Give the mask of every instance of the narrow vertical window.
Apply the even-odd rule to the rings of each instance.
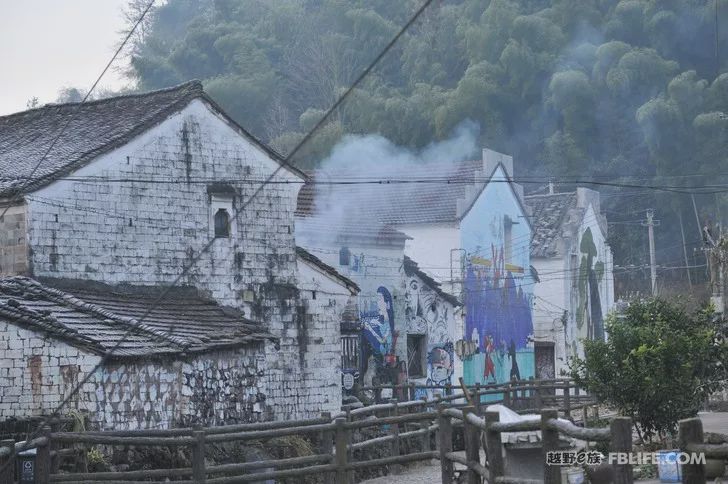
[[[222,208],[215,213],[214,220],[215,238],[226,238],[230,236],[230,219],[228,211]]]

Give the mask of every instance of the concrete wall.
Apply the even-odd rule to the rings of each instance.
[[[424,224],[416,226],[410,225],[397,227],[397,229],[405,233],[413,239],[405,241],[405,253],[420,264],[420,266],[442,283],[443,290],[460,298],[462,287],[461,283],[462,279],[463,255],[461,248],[462,243],[458,224]]]
[[[24,204],[8,207],[6,213],[0,219],[0,276],[9,275],[20,275],[25,274],[29,271],[28,260],[28,248],[26,236],[26,208]],[[0,206],[0,213],[5,210],[5,207]]]
[[[200,422],[205,425],[219,425],[227,423],[257,421],[271,418],[273,411],[267,398],[267,382],[264,376],[265,360],[262,342],[239,349],[224,350],[177,359],[134,360],[107,363],[97,369],[65,407],[62,413],[66,414],[73,410],[87,412],[93,423],[103,429],[167,428]],[[21,418],[48,414],[56,408],[100,361],[100,357],[71,344],[7,323],[0,323],[0,346],[3,356],[0,362],[0,418]]]

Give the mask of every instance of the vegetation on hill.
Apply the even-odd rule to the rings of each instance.
[[[312,167],[347,133],[379,133],[401,145],[416,148],[447,137],[464,118],[481,125],[480,144],[515,155],[517,176],[528,176],[526,190],[544,190],[544,178],[552,178],[568,190],[570,181],[587,179],[619,181],[635,185],[614,195],[604,186],[607,208],[626,221],[644,216],[643,208],[658,206],[664,227],[658,232],[658,246],[668,247],[657,259],[678,266],[682,255],[678,219],[683,216],[691,248],[696,246],[697,228],[690,194],[640,188],[644,185],[694,186],[724,183],[728,157],[728,0],[435,0],[432,5],[296,160],[301,167]],[[161,88],[195,78],[202,79],[208,92],[248,130],[286,154],[420,6],[420,0],[170,0],[153,11],[130,51],[130,74],[143,89]],[[613,231],[618,263],[643,264],[646,259],[642,232],[620,224]],[[699,209],[715,216],[716,194],[698,196]],[[129,14],[146,3],[132,0]]]

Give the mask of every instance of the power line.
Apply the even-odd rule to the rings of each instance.
[[[364,79],[406,31],[420,16],[433,0],[426,0],[423,4],[354,82],[327,111],[318,122],[299,142],[284,159],[279,160],[279,165],[259,186],[233,215],[228,222],[233,223],[244,209],[252,202],[264,188],[269,185],[284,167],[292,167],[291,160],[304,144],[308,142],[314,134]],[[156,307],[199,261],[204,254],[211,248],[216,239],[212,237],[182,270],[180,274],[162,292],[136,321],[122,336],[108,352],[104,354],[94,366],[59,404],[51,414],[51,416],[56,415],[73,399],[80,389],[99,368],[104,365],[125,340],[141,325]],[[154,2],[153,0],[127,36],[126,40],[130,38],[135,28],[139,25]],[[40,424],[34,434],[48,422],[46,417]],[[121,44],[114,57],[118,54],[125,44]],[[0,468],[0,472],[6,468],[7,463]]]
[[[20,198],[24,189],[28,186],[37,171],[53,149],[60,138],[81,109],[81,105],[86,102],[101,80],[116,59],[154,4],[156,0],[151,0],[124,39],[91,87],[78,105],[77,109],[68,116],[57,135],[53,139],[31,171],[22,185],[18,187],[16,193],[11,197],[3,211],[0,218],[4,217],[8,209],[17,202]]]

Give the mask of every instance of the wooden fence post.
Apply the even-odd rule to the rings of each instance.
[[[532,382],[534,386],[534,390],[535,408],[539,409],[539,410],[543,407],[543,402],[541,390],[541,380],[536,380]]]
[[[51,428],[47,425],[43,425],[41,432],[41,436],[46,438],[45,444],[38,446],[36,451],[35,472],[35,484],[48,484],[50,480],[51,464],[51,457],[50,453],[51,443]]]
[[[462,408],[464,428],[464,439],[466,460],[470,463],[480,463],[480,430],[466,419],[467,415],[474,413],[474,406],[467,406]],[[467,476],[467,484],[481,484],[482,482],[480,475],[468,465]]]
[[[444,411],[446,407],[443,403],[438,404],[438,443],[441,468],[441,476],[442,484],[451,484],[453,477],[453,462],[446,457],[446,454],[452,452],[452,428],[451,417],[445,415]]]
[[[7,457],[0,459],[0,466],[3,470],[0,474],[0,484],[13,484],[16,464],[15,459],[15,441],[12,439],[8,439],[0,441],[0,447],[7,448],[9,453]]]
[[[194,425],[192,433],[192,437],[194,441],[192,445],[192,465],[193,481],[196,483],[204,483],[206,479],[205,460],[205,433],[201,426],[202,425]]]
[[[422,441],[422,452],[429,452],[431,449],[431,434],[428,430],[423,436]],[[428,429],[431,425],[431,421],[425,421],[421,426],[422,429]],[[427,411],[427,407],[423,405],[423,411]],[[427,398],[423,396],[421,399],[426,402]]]
[[[416,389],[414,381],[409,384],[409,400],[412,401],[416,400]]]
[[[59,473],[58,472],[60,464],[60,456],[58,455],[59,445],[55,442],[51,442],[49,446],[49,451],[51,454],[51,460],[50,473],[53,474]],[[50,421],[51,432],[58,432],[60,429],[60,421],[57,417],[53,417]]]
[[[632,420],[628,417],[617,417],[612,420],[610,427],[611,440],[610,445],[610,451],[629,454],[632,450]],[[625,464],[619,464],[615,463],[613,466],[614,472],[614,478],[613,482],[616,484],[632,484],[633,480],[633,468],[629,463]]]
[[[393,439],[391,446],[391,452],[392,456],[400,456],[399,423],[394,423],[390,425],[390,433]],[[393,403],[393,407],[391,413],[392,417],[397,417],[399,415],[398,402],[395,398],[392,403]],[[401,473],[401,465],[395,463],[392,467],[393,474],[397,474]]]
[[[496,479],[504,476],[504,466],[502,446],[500,433],[491,429],[492,424],[498,423],[500,419],[499,412],[495,411],[486,411],[485,415],[486,427],[486,455],[490,476],[489,482],[492,483],[496,482]]]
[[[690,453],[689,448],[690,444],[702,444],[704,439],[702,421],[697,417],[686,419],[679,421],[679,428],[678,439],[680,452]],[[700,463],[694,464],[687,463],[682,465],[682,484],[704,484],[706,481],[704,465]]]
[[[559,435],[558,430],[553,430],[546,425],[549,420],[558,418],[558,410],[554,409],[545,409],[541,411],[542,453],[542,460],[544,468],[544,484],[560,484],[561,480],[561,471],[560,466],[549,464],[548,456],[550,452],[555,452],[559,450]]]
[[[481,399],[480,394],[481,386],[479,382],[478,381],[475,385],[474,393],[473,398],[474,412],[475,410],[476,415],[480,416],[481,414]]]
[[[342,418],[337,418],[335,422],[335,442],[336,452],[335,456],[336,470],[336,484],[349,484],[348,473],[346,469],[347,462],[348,432],[345,426],[346,419]]]
[[[452,394],[452,384],[449,382],[448,382],[445,387],[445,392],[447,396],[451,396]]]
[[[503,384],[503,402],[504,406],[509,407],[507,408],[512,408],[510,389],[510,384],[511,383],[507,382]]]
[[[571,419],[571,406],[570,391],[570,387],[568,382],[562,390],[564,402],[564,411],[566,419]],[[583,425],[586,426],[586,421]]]
[[[321,432],[320,453],[323,455],[331,455],[332,459],[331,463],[333,464],[334,457],[333,446],[333,432],[330,430],[325,430]],[[324,484],[335,484],[334,475],[330,471],[324,474]],[[322,412],[321,417],[324,420],[331,422],[331,416],[330,412]]]

